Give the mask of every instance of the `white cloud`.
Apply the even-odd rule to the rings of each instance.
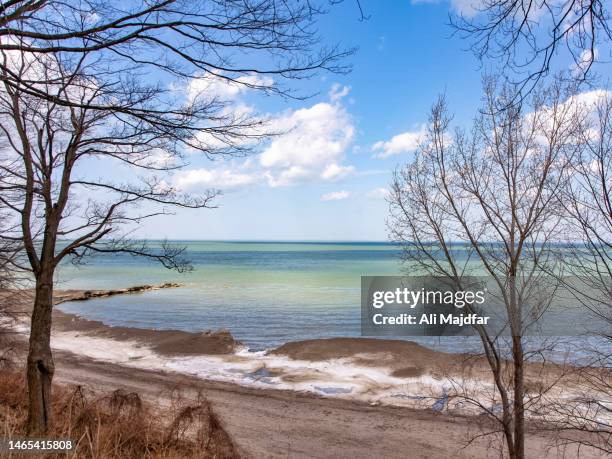
[[[322,195],[321,198],[322,201],[333,201],[347,199],[350,195],[351,194],[347,191],[344,190],[340,191],[332,192]]]
[[[353,138],[355,129],[350,116],[340,104],[319,103],[311,107],[297,110],[280,117],[272,123],[272,127],[285,133],[273,139],[259,157],[260,165],[267,170],[268,181],[271,186],[282,186],[309,179],[335,180],[343,177],[355,170],[350,166],[342,166],[345,153]]]
[[[262,77],[258,75],[247,75],[234,79],[237,81],[232,81],[219,76],[209,74],[205,74],[190,80],[189,83],[185,89],[189,100],[193,101],[197,98],[202,98],[207,101],[217,99],[224,101],[236,100],[238,96],[248,91],[251,87],[264,88],[270,87],[274,84],[274,80],[270,77]]]
[[[383,187],[379,187],[381,188],[376,188],[366,193],[366,197],[373,199],[381,199],[386,198],[390,194],[388,189]]]
[[[552,119],[560,117],[563,112],[568,120],[570,116],[577,114],[582,117],[593,117],[596,114],[597,104],[607,98],[612,97],[612,92],[604,89],[594,89],[594,90],[582,92],[571,96],[560,104],[557,110],[547,106],[540,107],[538,111],[526,113],[525,118],[527,126],[531,126],[534,122],[538,124],[540,130],[545,130],[552,129],[554,124]],[[541,142],[545,144],[548,140],[540,133]],[[533,121],[536,116],[538,121]],[[591,118],[591,122],[596,120]]]
[[[584,117],[585,122],[590,123],[590,127],[583,130],[582,135],[592,141],[599,138],[601,126],[599,126],[598,109],[598,105],[603,102],[612,98],[612,91],[601,89],[596,89],[579,93],[568,98],[563,104],[564,107],[569,107],[581,116]],[[550,119],[546,122],[549,127],[551,123]],[[552,112],[548,116],[553,117]]]
[[[329,97],[332,103],[336,103],[340,101],[340,100],[348,95],[350,91],[350,86],[343,86],[337,83],[334,83],[329,93]]]
[[[331,163],[322,171],[321,178],[328,180],[335,180],[343,178],[353,173],[355,170],[353,166],[342,166],[335,163]]]
[[[177,174],[174,179],[174,183],[176,187],[182,190],[209,189],[232,189],[242,187],[256,183],[258,180],[257,175],[222,167],[217,168],[208,169],[202,168],[182,171]]]
[[[571,72],[574,77],[579,78],[583,76],[583,75],[596,60],[599,56],[599,52],[596,47],[593,53],[590,49],[583,50],[580,55],[570,67]]]
[[[379,158],[386,158],[390,156],[415,150],[426,134],[426,126],[422,125],[418,131],[409,131],[393,136],[389,141],[378,141],[373,145],[372,150],[376,153],[375,156]]]
[[[254,106],[245,103],[242,96],[254,88],[258,90],[270,88],[274,85],[274,80],[268,76],[262,76],[255,74],[238,77],[232,80],[216,75],[206,73],[192,78],[186,85],[176,88],[184,93],[189,103],[205,104],[212,103],[217,105],[218,111],[216,115],[220,119],[216,122],[222,126],[234,126],[229,128],[216,129],[215,122],[211,121],[209,130],[202,130],[194,136],[194,142],[201,148],[213,150],[236,147],[250,148],[257,145],[261,136],[265,136],[269,131],[266,117],[259,114]],[[199,152],[195,148],[191,152]]]
[[[601,89],[594,89],[594,90],[582,92],[570,97],[563,103],[574,103],[585,106],[589,109],[594,110],[596,104],[606,98],[612,97],[612,91]]]
[[[229,148],[236,146],[247,148],[256,146],[261,141],[261,137],[272,132],[268,124],[269,121],[267,117],[258,115],[255,111],[254,107],[236,101],[226,107],[219,113],[219,117],[223,117],[223,121],[218,122],[221,126],[226,125],[231,125],[231,128],[227,128],[215,129],[214,125],[208,130],[202,130],[196,133],[194,140],[198,146],[212,150],[217,149]],[[190,152],[200,153],[196,149]]]
[[[285,112],[279,115],[270,117],[266,129],[279,134],[272,137],[260,154],[249,158],[241,163],[233,162],[227,166],[208,169],[196,169],[179,173],[176,177],[176,184],[182,188],[193,187],[214,187],[223,189],[240,187],[258,183],[265,183],[270,187],[286,186],[309,181],[336,181],[355,173],[355,168],[344,163],[346,152],[350,148],[355,130],[351,117],[339,101],[349,93],[349,88],[333,85],[329,95],[336,103],[323,102],[304,108]],[[198,140],[210,145],[222,147],[227,140],[215,137],[205,132],[198,134]],[[232,106],[240,107],[238,99]],[[226,94],[235,94],[231,88]]]

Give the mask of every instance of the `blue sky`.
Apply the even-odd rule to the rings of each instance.
[[[180,211],[173,217],[159,217],[144,223],[138,234],[142,237],[187,239],[294,240],[386,240],[387,205],[384,194],[396,166],[409,160],[427,117],[428,109],[438,94],[445,92],[458,124],[468,124],[479,106],[482,69],[460,37],[452,37],[452,29],[447,25],[449,11],[463,8],[462,0],[412,2],[398,1],[362,2],[369,19],[361,22],[354,2],[348,1],[334,8],[320,23],[320,31],[325,40],[360,49],[348,60],[354,69],[347,75],[326,74],[293,85],[306,93],[318,92],[317,96],[301,101],[258,96],[236,88],[221,87],[215,82],[204,82],[228,98],[236,109],[264,113],[273,119],[273,126],[292,131],[261,146],[259,153],[247,158],[237,158],[214,162],[190,155],[188,169],[174,175],[172,181],[186,190],[196,192],[213,187],[224,190],[214,210]]]

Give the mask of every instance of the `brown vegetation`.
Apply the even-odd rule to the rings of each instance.
[[[53,430],[49,434],[49,438],[68,438],[73,440],[77,446],[71,452],[59,457],[100,458],[238,458],[238,451],[208,401],[200,396],[195,403],[188,403],[180,397],[180,391],[173,392],[170,407],[155,408],[143,401],[137,393],[116,390],[108,394],[100,394],[86,389],[82,386],[60,386],[54,385],[52,411],[55,421]],[[23,438],[26,432],[27,410],[27,399],[25,371],[5,366],[0,373],[0,436],[8,438]]]

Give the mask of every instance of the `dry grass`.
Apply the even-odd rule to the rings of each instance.
[[[82,387],[65,387],[55,385],[53,391],[53,403],[54,427],[49,438],[72,438],[77,446],[70,454],[51,456],[105,459],[146,458],[235,458],[239,457],[235,446],[208,402],[200,396],[195,402],[187,403],[180,395],[180,390],[172,393],[170,406],[164,409],[154,409],[143,401],[138,394],[119,390],[102,395],[86,390]],[[0,371],[0,436],[11,438],[21,438],[25,436],[24,428],[27,415],[27,398],[24,371],[4,366]],[[5,457],[24,457],[14,455]]]

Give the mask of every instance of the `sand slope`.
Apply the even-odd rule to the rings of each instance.
[[[167,402],[170,389],[178,385],[183,387],[187,396],[193,396],[201,390],[211,402],[244,455],[257,458],[401,458],[499,458],[499,451],[494,447],[499,443],[479,440],[463,450],[466,439],[479,432],[480,422],[486,428],[485,419],[438,414],[428,411],[386,406],[371,406],[361,403],[281,390],[252,389],[232,384],[206,381],[181,375],[123,367],[82,358],[66,352],[58,352],[56,380],[66,383],[82,384],[106,390],[121,388],[139,392],[144,396],[159,403]],[[527,442],[528,457],[577,457],[576,450],[570,447],[564,452],[549,448],[555,439],[550,435],[529,434]],[[579,457],[586,458],[603,456],[583,448]]]

